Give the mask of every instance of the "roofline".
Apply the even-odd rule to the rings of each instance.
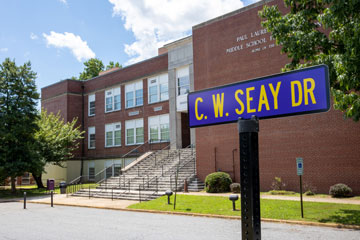
[[[90,79],[84,80],[83,82],[91,81],[92,80],[111,74],[121,71],[124,69],[125,69],[141,64],[152,60],[158,58],[162,57],[166,55],[168,55],[168,53],[165,53],[160,55],[147,59],[144,60],[125,67],[123,67],[117,70],[112,71],[108,73],[105,73],[101,75],[94,77]]]
[[[105,73],[101,75],[85,80],[81,80],[67,79],[61,80],[55,83],[49,85],[42,88],[40,89],[42,90],[64,82],[69,81],[79,82],[83,84],[85,82],[105,76],[109,74],[112,74],[127,68],[141,64],[148,61],[161,57],[168,54],[169,53],[165,53],[160,55],[141,61],[131,65],[126,66],[116,70],[112,71],[108,73]]]
[[[57,82],[46,86],[41,88],[41,90],[44,89],[48,88],[61,83],[68,81],[80,82],[81,83],[85,81],[80,80],[68,79],[64,79],[62,80],[61,80]]]
[[[227,18],[231,17],[240,13],[248,11],[252,9],[266,4],[270,2],[272,2],[275,0],[264,0],[260,1],[239,9],[228,13],[224,15],[214,18],[199,24],[193,26],[192,30],[200,28],[218,21],[223,20]]]
[[[175,45],[186,40],[188,40],[192,39],[192,35],[191,35],[184,37],[180,39],[174,41],[164,45],[162,46],[166,48],[168,47],[172,47],[170,46]]]

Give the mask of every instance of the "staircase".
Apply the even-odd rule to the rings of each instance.
[[[204,182],[203,182],[196,177],[195,176],[191,183],[189,183],[188,187],[188,191],[191,192],[198,192],[204,190],[205,186]]]
[[[196,177],[195,148],[185,148],[183,149],[177,149],[159,150],[150,154],[146,157],[129,168],[124,170],[117,176],[105,177],[103,180],[99,181],[99,186],[95,189],[81,189],[74,193],[73,196],[106,198],[145,201],[157,198],[165,194],[165,190],[170,190],[175,191],[176,188],[179,192],[183,189],[185,180],[188,182],[192,182]],[[177,185],[176,182],[176,175],[177,177]]]

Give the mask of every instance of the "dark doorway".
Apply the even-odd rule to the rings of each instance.
[[[182,147],[184,148],[190,145],[191,141],[190,140],[190,130],[189,126],[188,113],[181,113],[181,122],[182,140]]]

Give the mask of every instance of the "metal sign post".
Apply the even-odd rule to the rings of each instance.
[[[253,116],[252,118],[247,120],[239,118],[238,125],[240,148],[240,157],[241,195],[241,208],[242,230],[242,240],[261,240],[260,200],[259,175],[259,160],[258,141],[259,121],[257,117]]]
[[[302,184],[303,167],[303,158],[296,158],[297,170],[297,175],[299,175],[300,179],[300,194],[301,210],[301,217],[304,218],[303,207],[303,202],[302,191],[303,193]]]

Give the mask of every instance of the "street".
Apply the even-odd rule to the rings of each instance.
[[[138,239],[157,240],[161,239],[168,240],[188,240],[195,239],[218,240],[222,239],[231,240],[237,240],[241,239],[241,222],[238,220],[230,220],[211,218],[146,213],[97,209],[91,208],[56,206],[52,208],[48,205],[27,203],[27,209],[23,211],[23,204],[19,202],[14,203],[0,203],[0,239],[25,239],[29,240],[50,239],[88,239]],[[339,240],[337,239],[356,240],[360,239],[360,231],[322,227],[314,227],[288,224],[266,223],[262,222],[262,239],[268,240],[309,239]]]

